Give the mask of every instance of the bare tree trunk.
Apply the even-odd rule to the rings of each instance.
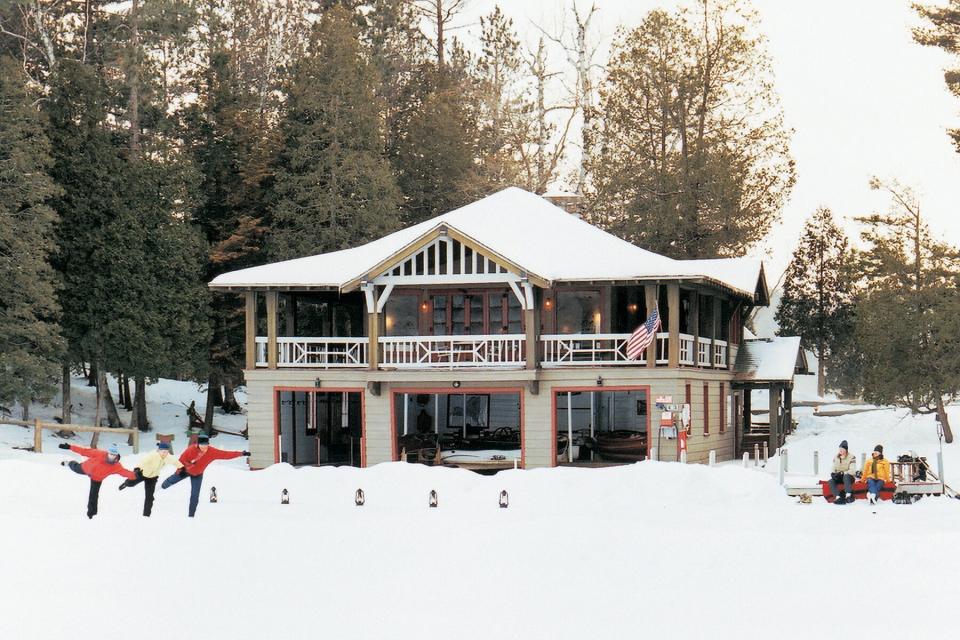
[[[146,382],[144,376],[137,376],[135,379],[135,390],[133,406],[133,414],[136,418],[136,428],[143,432],[149,431],[150,427],[147,414],[146,399]]]
[[[207,399],[204,417],[204,429],[208,436],[212,435],[214,418],[214,411],[216,404],[216,397],[219,393],[220,386],[219,383],[219,378],[216,372],[211,371],[208,378],[208,384]]]
[[[938,391],[936,399],[937,416],[943,431],[945,443],[950,444],[953,442],[953,436],[951,428],[950,428],[948,416],[946,412],[941,394]]]
[[[91,363],[90,367],[86,372],[87,382],[87,386],[92,387],[97,387],[98,383],[97,370],[97,366],[95,363]]]
[[[822,398],[825,394],[825,363],[822,355],[818,357],[818,373],[817,384],[818,396]]]
[[[223,395],[222,391],[221,382],[218,375],[216,379],[216,383],[212,385],[213,401],[213,405],[216,407],[223,407]]]
[[[125,409],[129,411],[133,411],[133,403],[131,399],[130,384],[129,376],[124,373],[122,377],[121,394],[122,396],[121,401]]]
[[[27,401],[22,401],[22,421],[29,421],[30,409],[30,400],[25,400]]]
[[[223,408],[224,412],[232,414],[240,413],[241,409],[235,395],[235,384],[232,376],[228,375],[223,378],[224,395]]]
[[[130,21],[130,45],[131,49],[128,74],[129,93],[128,110],[130,125],[130,143],[131,159],[136,159],[139,155],[140,126],[139,121],[139,68],[140,60],[138,23],[139,25],[139,0],[132,0],[129,17]]]
[[[71,422],[72,410],[71,387],[71,371],[69,362],[64,362],[62,366],[62,400],[61,419],[64,424],[68,424]]]
[[[101,422],[101,403],[100,380],[99,376],[95,376],[95,413],[94,427],[99,427]],[[91,441],[90,448],[96,448],[99,440],[99,432],[94,432]],[[91,364],[90,372],[92,375],[97,367],[95,364]]]
[[[114,428],[122,428],[123,426],[113,397],[110,392],[105,372],[101,371],[98,374],[100,382],[99,389],[100,394],[106,413],[109,427]]]

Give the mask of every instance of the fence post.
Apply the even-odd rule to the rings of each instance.
[[[813,453],[814,467],[814,475],[819,476],[819,452],[815,450]]]
[[[743,468],[747,468],[749,459],[749,454],[748,452],[744,452],[742,458],[742,460]]]
[[[713,467],[716,463],[716,451],[714,450],[710,450],[709,453],[709,460],[708,465]]]
[[[41,423],[39,418],[35,418],[34,423],[34,452],[38,453],[42,453],[42,430]]]
[[[132,435],[133,445],[133,453],[138,455],[139,451],[139,429],[133,429]]]
[[[945,492],[946,488],[945,487],[944,475],[943,464],[943,454],[941,450],[937,454],[937,458],[938,476],[941,482],[941,495],[946,495]]]

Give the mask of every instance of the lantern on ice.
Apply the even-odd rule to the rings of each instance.
[[[210,496],[209,501],[212,503],[216,503],[218,502],[218,498],[215,486],[212,486],[210,492]]]
[[[438,505],[438,495],[435,490],[431,490],[429,496],[429,508],[436,508]]]
[[[500,508],[507,508],[509,504],[509,499],[508,494],[506,490],[501,490],[499,497],[499,504]]]
[[[356,506],[363,506],[365,502],[365,495],[362,489],[358,488],[355,493],[355,502]]]
[[[282,491],[281,496],[281,504],[289,504],[289,495],[288,491],[285,487]]]

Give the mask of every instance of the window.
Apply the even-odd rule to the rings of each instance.
[[[430,296],[432,312],[431,330],[433,335],[484,335],[509,333],[518,334],[523,332],[523,316],[519,301],[511,291],[496,290],[487,292],[478,292],[435,293]]]
[[[709,387],[708,383],[704,383],[703,388],[703,410],[704,422],[703,435],[708,437],[709,433]]]
[[[719,388],[719,400],[720,404],[719,411],[719,433],[723,434],[726,429],[726,424],[727,418],[726,414],[727,400],[725,393],[725,387],[724,383],[720,383]]]
[[[412,336],[419,335],[419,297],[415,295],[394,294],[388,300],[385,306],[385,315],[384,320],[386,336]]]
[[[584,334],[599,333],[601,329],[600,290],[570,291],[561,290],[556,293],[556,307],[557,333],[564,334]]]

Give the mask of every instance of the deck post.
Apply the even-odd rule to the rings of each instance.
[[[539,316],[537,302],[537,297],[534,291],[530,291],[534,304],[524,310],[525,334],[525,368],[529,370],[536,369],[538,365],[538,353]]]
[[[768,445],[770,450],[775,450],[779,447],[780,441],[780,410],[781,388],[775,383],[769,384],[768,400],[769,432]]]
[[[784,410],[783,431],[783,436],[785,441],[785,436],[789,433],[792,428],[792,385],[789,384],[783,387]]]
[[[721,315],[721,299],[718,297],[714,297],[712,307],[713,316],[712,317],[712,326],[711,339],[709,351],[709,362],[711,368],[715,368],[715,356],[716,344],[719,339],[718,335],[722,324]]]
[[[256,353],[257,349],[256,344],[257,318],[257,293],[254,291],[248,291],[244,293],[245,299],[245,369],[251,370],[256,368]]]
[[[679,348],[680,306],[679,283],[671,283],[667,285],[668,309],[668,330],[669,334],[668,351],[668,366],[676,369],[679,365]]]
[[[42,453],[42,429],[41,422],[39,418],[35,418],[34,423],[34,453]]]
[[[699,367],[698,349],[700,332],[700,307],[699,303],[700,297],[699,289],[697,288],[691,290],[692,297],[690,306],[693,319],[692,326],[688,328],[693,336],[693,343],[692,352],[694,363],[693,367]]]
[[[646,315],[648,316],[658,304],[657,299],[657,285],[644,285]],[[646,366],[652,368],[656,366],[658,340],[654,337],[647,349],[646,356]]]
[[[368,323],[368,335],[369,339],[368,352],[368,361],[370,370],[377,370],[379,367],[379,333],[380,315],[375,311],[367,313]]]
[[[267,291],[266,296],[267,334],[267,360],[269,369],[276,369],[278,357],[277,346],[277,341],[278,331],[277,327],[278,319],[278,306],[277,302],[279,294],[275,291]]]

